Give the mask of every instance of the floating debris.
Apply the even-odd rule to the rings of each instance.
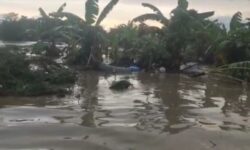
[[[133,85],[128,81],[126,80],[121,80],[119,81],[115,81],[111,84],[110,89],[115,90],[123,90],[127,89],[131,86]]]

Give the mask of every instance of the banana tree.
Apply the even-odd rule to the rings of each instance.
[[[243,62],[238,62],[225,65],[220,66],[214,69],[210,70],[210,74],[211,73],[224,76],[235,80],[242,81],[250,81],[250,61],[241,61]]]
[[[249,46],[250,38],[250,33],[249,22],[245,21],[243,21],[241,12],[236,12],[233,16],[230,22],[230,28],[228,32],[227,31],[226,36],[218,42],[218,47],[216,52],[217,54],[218,64],[221,65],[233,63],[241,61],[246,61],[250,59],[250,44]]]
[[[105,32],[101,25],[102,22],[111,11],[116,4],[117,4],[119,0],[111,0],[106,6],[99,14],[99,11],[98,0],[87,0],[85,4],[85,20],[80,17],[69,12],[58,11],[50,14],[50,16],[64,20],[66,18],[67,25],[65,26],[64,27],[62,31],[66,34],[73,34],[74,32],[74,37],[78,37],[80,38],[74,40],[74,45],[76,45],[80,44],[81,47],[76,57],[75,58],[75,62],[78,63],[82,63],[87,65],[88,66],[94,62],[96,62],[94,64],[101,61],[101,56],[102,52],[101,51],[105,41]],[[71,31],[73,30],[77,30],[77,32]]]
[[[39,8],[40,16],[37,20],[36,19],[37,24],[36,28],[32,29],[26,30],[26,34],[32,36],[38,37],[39,42],[35,45],[33,52],[39,54],[41,54],[45,51],[46,56],[59,57],[61,52],[57,49],[55,44],[57,39],[64,39],[63,36],[64,35],[60,32],[58,32],[62,27],[64,25],[64,21],[49,15],[41,8]],[[57,11],[58,13],[63,11],[63,10],[66,5],[66,3],[63,4],[63,5],[59,7]]]
[[[109,37],[109,53],[112,60],[113,61],[112,64],[117,65],[131,65],[131,63],[135,57],[136,55],[136,50],[135,52],[136,46],[136,45],[138,42],[139,37],[138,34],[138,27],[134,24],[130,22],[127,24],[122,24],[115,28],[111,28],[111,29],[108,35]]]
[[[164,33],[162,39],[164,39],[166,44],[166,53],[170,53],[172,56],[172,66],[165,66],[170,68],[178,70],[181,63],[182,63],[186,56],[182,56],[188,51],[196,51],[192,48],[194,44],[193,42],[196,37],[206,30],[206,28],[209,24],[213,24],[213,22],[208,21],[207,18],[212,16],[215,13],[212,11],[208,12],[200,13],[193,9],[188,10],[188,5],[189,5],[187,0],[178,0],[178,4],[176,8],[171,11],[171,18],[167,19],[160,10],[156,7],[150,4],[145,3],[141,4],[145,7],[151,8],[155,13],[149,14],[145,14],[137,17],[132,20],[135,22],[144,22],[150,20],[158,21],[163,24],[162,30]],[[208,48],[205,47],[203,51]]]

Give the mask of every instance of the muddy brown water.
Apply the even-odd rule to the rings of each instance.
[[[250,118],[249,114],[250,110],[250,106],[249,91],[247,86],[213,77],[191,78],[184,75],[172,74],[149,74],[143,73],[139,74],[110,76],[105,75],[95,72],[83,72],[80,76],[79,82],[73,87],[74,91],[72,95],[61,98],[55,96],[28,98],[6,97],[0,98],[0,149],[7,150],[14,150],[18,149],[27,150],[61,150],[59,149],[93,150],[183,150],[219,149],[226,150],[250,150]],[[134,85],[130,89],[122,91],[111,91],[108,87],[112,81],[127,78]]]

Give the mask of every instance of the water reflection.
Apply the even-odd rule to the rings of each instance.
[[[83,74],[85,75],[80,76],[79,82],[79,86],[83,88],[82,89],[79,94],[79,99],[80,97],[84,98],[82,100],[81,107],[85,113],[81,118],[82,120],[81,125],[89,127],[94,127],[96,126],[95,119],[95,114],[96,108],[98,104],[98,96],[97,98],[98,92],[98,87],[99,77],[98,73],[94,72],[90,72],[86,74],[84,72]]]
[[[219,79],[210,77],[198,78],[190,78],[184,75],[172,74],[163,75],[161,74],[147,74],[143,73],[138,75],[127,75],[107,76],[94,72],[82,72],[78,82],[75,86],[73,95],[62,98],[51,97],[32,99],[25,98],[26,100],[19,98],[7,99],[1,98],[0,105],[1,116],[5,118],[14,110],[18,112],[13,106],[31,106],[45,108],[47,110],[40,110],[35,117],[39,119],[39,112],[47,112],[48,107],[53,115],[50,120],[55,119],[62,124],[72,123],[88,127],[115,127],[119,126],[126,127],[133,127],[142,131],[163,133],[161,132],[178,133],[195,126],[201,127],[210,130],[226,130],[224,131],[237,130],[246,132],[250,129],[249,114],[250,108],[249,91],[246,85],[237,84],[228,82],[220,81]],[[110,83],[114,80],[118,80],[122,78],[128,78],[134,85],[134,87],[125,91],[113,91],[109,89]],[[31,108],[28,112],[34,111],[36,108]],[[44,119],[47,114],[40,114]],[[12,105],[11,109],[7,108]],[[60,113],[54,113],[60,111]],[[31,115],[29,118],[33,118]]]

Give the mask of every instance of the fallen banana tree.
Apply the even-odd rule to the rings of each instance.
[[[214,69],[212,69],[208,72],[210,73],[220,75],[229,78],[239,81],[245,81],[249,82],[250,80],[250,61],[241,61],[243,62],[238,62],[221,66]]]

